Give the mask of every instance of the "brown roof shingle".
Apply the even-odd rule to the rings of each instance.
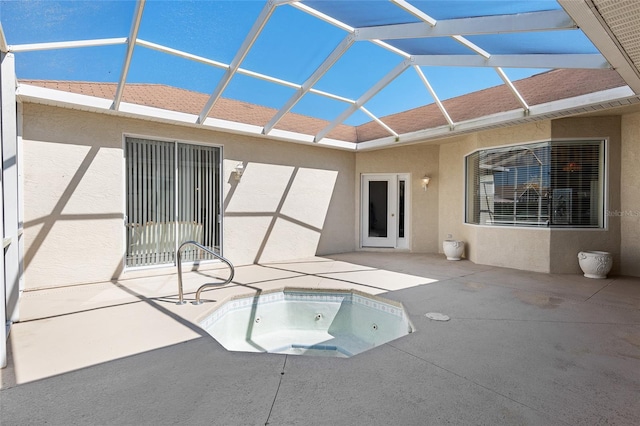
[[[531,106],[623,86],[627,83],[613,70],[590,70],[573,69],[548,71],[513,83],[527,103]],[[128,83],[122,96],[125,102],[192,114],[199,114],[210,95],[158,84],[146,84]],[[442,101],[454,123],[520,108],[516,98],[504,84]],[[277,113],[275,109],[240,101],[221,98],[214,106],[208,117],[259,126],[263,126]],[[380,118],[384,123],[400,134],[447,125],[446,120],[436,105],[432,103],[427,105]],[[21,83],[108,99],[114,99],[117,84],[111,83],[36,80],[20,80]],[[388,132],[373,121],[356,127],[342,124],[336,127],[327,137],[345,141],[360,142],[389,136]],[[277,125],[278,129],[311,135],[315,135],[328,125],[328,121],[294,113],[287,113]]]
[[[514,85],[529,106],[541,104],[622,86],[626,84],[615,70],[607,70],[562,69],[546,72],[521,80],[515,81]],[[520,105],[515,97],[505,85],[501,85],[442,101],[443,105],[454,123],[520,108]],[[436,104],[431,104],[381,118],[383,122],[400,134],[432,128],[448,124]],[[387,132],[374,122],[358,126],[358,140],[363,141],[389,136]]]
[[[122,101],[129,103],[197,115],[201,112],[210,95],[160,84],[150,84],[128,83],[124,88]],[[270,108],[236,100],[220,98],[208,116],[209,117],[258,126],[264,126],[275,114],[277,110]],[[20,80],[21,83],[73,93],[108,99],[114,99],[117,86],[115,83],[42,80]],[[328,121],[293,113],[285,115],[275,128],[283,130],[314,135],[328,125]],[[339,125],[327,137],[341,140],[356,141],[356,131],[354,127],[346,125]]]

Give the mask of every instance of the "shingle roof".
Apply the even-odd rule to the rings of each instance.
[[[627,85],[615,70],[603,70],[559,69],[539,74],[514,82],[514,85],[530,107],[536,105]],[[443,105],[454,123],[521,108],[516,98],[505,85],[500,85],[443,101]],[[383,122],[399,133],[406,133],[441,126],[449,124],[435,103],[382,118]],[[357,128],[359,141],[376,139],[389,135],[375,123],[366,123]]]
[[[122,100],[128,103],[198,115],[203,108],[210,95],[160,84],[149,84],[127,83],[125,87]],[[259,126],[264,126],[276,112],[274,109],[240,101],[220,98],[208,116],[214,118]],[[117,85],[112,83],[42,80],[26,80],[21,79],[20,83],[26,84],[73,93],[108,99],[114,99]],[[327,121],[289,112],[278,124],[278,129],[307,134],[314,134],[319,132],[330,123]],[[340,125],[327,136],[339,140],[356,141],[356,128],[346,125]]]
[[[513,83],[527,103],[531,106],[601,91],[627,85],[615,70],[601,70],[559,69],[539,74]],[[199,115],[209,95],[164,85],[128,83],[125,87],[123,98],[124,102]],[[506,86],[502,85],[448,99],[442,103],[454,122],[458,122],[517,109],[522,107]],[[400,134],[447,125],[446,119],[434,103],[381,118],[384,123]],[[208,116],[216,118],[259,126],[263,126],[277,113],[275,109],[240,101],[221,98]],[[116,83],[34,80],[20,80],[20,83],[113,100],[116,90]],[[361,142],[389,136],[388,132],[374,121],[358,126],[339,125],[329,134],[329,138],[353,142]],[[277,125],[278,129],[312,135],[316,134],[328,125],[328,121],[289,112]]]

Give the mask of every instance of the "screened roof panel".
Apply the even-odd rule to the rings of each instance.
[[[625,60],[600,26],[580,16],[596,12],[585,4],[571,0],[512,1],[508,0],[443,1],[402,0],[380,1],[337,0],[183,1],[140,0],[106,1],[0,1],[0,48],[15,54],[17,79],[72,80],[90,83],[69,85],[70,90],[90,92],[91,82],[112,82],[117,88],[112,108],[119,109],[119,94],[128,84],[153,83],[199,92],[190,96],[202,105],[196,124],[204,124],[214,111],[242,122],[242,114],[234,112],[232,99],[257,106],[238,105],[239,111],[260,110],[259,118],[247,114],[247,123],[264,126],[261,135],[284,127],[280,122],[286,115],[286,128],[300,132],[317,142],[330,135],[347,135],[351,132],[341,125],[368,126],[357,137],[367,133],[372,137],[421,130],[418,126],[440,125],[450,107],[450,129],[457,127],[457,120],[477,119],[478,110],[493,114],[508,112],[511,116],[529,118],[531,101],[547,102],[568,96],[584,94],[592,75],[602,79],[593,87],[612,88],[621,85],[616,72],[598,74],[596,70],[609,68],[608,58],[615,58],[616,70],[623,69]],[[560,68],[572,69],[560,78],[553,73],[538,80],[560,82],[546,86],[544,93],[530,89],[536,84],[511,81]],[[626,67],[624,75],[640,89],[640,70]],[[497,87],[487,92],[488,99],[482,101],[474,95],[475,91]],[[396,116],[405,111],[417,119],[399,120]],[[304,120],[300,114],[314,119],[305,133]],[[467,95],[474,103],[449,99]],[[381,132],[380,120],[393,123]]]
[[[308,93],[290,110],[295,113],[312,117],[314,116],[329,121],[339,115],[343,110],[349,106],[348,103],[312,93]]]
[[[493,68],[477,68],[455,67],[420,67],[441,100],[449,99],[455,97],[463,95],[469,90],[473,92],[491,87],[500,85],[502,81],[499,76]],[[457,81],[464,80],[466,84],[462,85],[451,84],[451,81]]]
[[[27,79],[60,80],[92,81],[105,82],[116,82],[120,76],[126,45],[114,45],[112,46],[89,47],[81,49],[69,49],[61,51],[32,51],[16,53],[16,73],[20,78]]]
[[[212,91],[224,72],[224,70],[197,62],[191,61],[177,56],[169,55],[137,45],[134,51],[127,79],[128,83],[145,83],[152,82],[203,93],[208,93]],[[117,71],[116,80],[120,77]],[[120,56],[124,57],[124,50]],[[177,68],[181,71],[176,74]]]
[[[542,69],[534,68],[536,69],[528,68],[503,68],[503,70],[507,76],[511,81],[515,81],[529,77],[535,74],[540,74],[549,71],[548,69]]]
[[[81,40],[91,38],[103,38],[122,37],[128,34],[135,3],[126,1],[9,1],[3,0],[0,7],[0,16],[5,34],[10,44],[19,44],[53,42],[69,40]]]
[[[376,45],[365,42],[355,42],[344,54],[325,74],[314,87],[321,90],[337,94],[350,99],[356,100],[394,68],[403,58]]]
[[[535,32],[504,34],[470,35],[465,38],[494,55],[515,54],[583,54],[598,53],[598,51],[583,33],[572,30],[561,30],[557,31]]]
[[[246,35],[263,7],[263,3],[258,1],[159,1],[146,1],[138,35],[141,39],[226,63],[231,61]],[[125,28],[121,35],[128,35],[131,24],[133,9],[123,21]],[[130,6],[136,4],[131,1],[124,1]]]
[[[432,103],[434,100],[416,72],[412,67],[410,67],[385,87],[373,98],[365,105],[368,110],[378,117],[382,118],[389,115],[399,113],[405,110]],[[398,109],[393,99],[402,96],[404,109],[402,110]]]
[[[265,81],[240,74],[236,74],[230,82],[225,91],[225,98],[238,100],[272,108],[279,109],[294,92],[294,89],[284,86],[278,85]]]
[[[393,24],[398,23],[417,22],[419,20],[388,1],[347,1],[322,0],[318,1],[304,1],[303,3],[344,23],[352,27],[364,27]]]
[[[532,0],[491,0],[487,1],[479,0],[456,0],[452,1],[442,0],[421,0],[409,2],[414,6],[438,20],[449,19],[457,19],[471,17],[505,15],[546,10],[556,10],[561,8],[555,0],[544,0],[540,1]]]
[[[450,37],[432,37],[434,38],[410,39],[386,40],[389,44],[402,50],[412,55],[475,55],[476,53],[467,47]]]
[[[352,126],[358,126],[364,123],[370,122],[371,121],[371,117],[360,110],[357,110],[352,114],[346,119],[345,118],[344,124],[346,124]]]
[[[244,60],[243,67],[261,73],[300,84],[304,82],[340,42],[348,34],[342,30],[292,7],[279,7],[274,12]]]

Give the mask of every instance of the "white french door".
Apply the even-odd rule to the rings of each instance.
[[[409,186],[410,179],[408,174],[363,174],[361,184],[361,247],[409,248],[408,238]]]

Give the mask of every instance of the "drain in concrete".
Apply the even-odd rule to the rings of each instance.
[[[450,317],[444,314],[435,312],[431,312],[425,314],[426,317],[432,320],[439,321],[449,321]]]

